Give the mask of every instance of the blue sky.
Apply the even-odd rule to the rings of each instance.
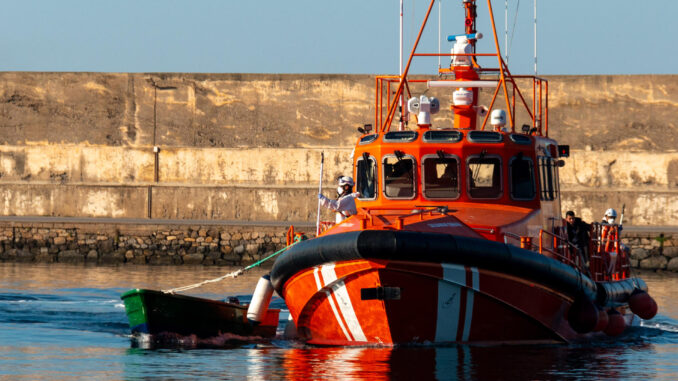
[[[255,0],[115,0],[3,0],[0,15],[0,71],[193,72],[238,73],[396,73],[398,69],[398,0],[295,0],[289,1]],[[538,46],[539,74],[677,74],[678,0],[538,0]],[[527,74],[533,72],[533,0],[509,0],[509,24],[512,35],[510,66],[514,73]],[[405,51],[409,51],[428,4],[427,0],[405,0]],[[463,15],[460,0],[442,0],[444,35],[462,32]],[[478,0],[480,29],[486,37],[481,43],[479,52],[494,48],[484,0]],[[420,51],[437,52],[438,17],[436,4],[424,37],[427,41]],[[500,43],[504,45],[504,0],[492,0]],[[413,67],[413,72],[424,73],[437,69],[436,58],[424,61]],[[511,27],[519,4],[515,32]],[[443,51],[451,47],[443,39]]]

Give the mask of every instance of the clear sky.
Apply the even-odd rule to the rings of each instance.
[[[0,71],[190,72],[243,73],[398,73],[398,20],[399,0],[136,0],[2,0],[0,11]],[[538,66],[540,74],[678,74],[678,0],[538,0]],[[533,0],[509,0],[510,67],[514,73],[533,73]],[[408,53],[428,4],[428,0],[405,0],[405,49]],[[442,35],[454,34],[463,32],[463,13],[460,0],[442,0],[443,20]],[[479,53],[493,47],[486,9],[486,0],[478,0],[480,30],[486,37],[481,43]],[[437,52],[438,8],[436,4],[424,38],[428,39],[420,51]],[[492,0],[500,43],[504,45],[504,0]],[[414,72],[423,73],[436,70],[436,58],[413,67]],[[447,51],[451,45],[443,39],[443,50]]]

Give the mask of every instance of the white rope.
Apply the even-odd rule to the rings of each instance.
[[[163,293],[167,293],[172,294],[179,292],[185,291],[203,286],[210,283],[215,283],[223,280],[227,278],[235,278],[243,273],[245,269],[240,269],[234,272],[226,274],[217,278],[207,280],[194,284],[175,288],[167,290],[162,290]]]
[[[175,288],[167,290],[161,290],[161,292],[166,293],[173,294],[176,292],[180,292],[200,287],[207,284],[221,281],[227,278],[235,278],[250,269],[259,266],[264,262],[274,257],[288,249],[290,247],[298,242],[295,238],[295,242],[258,261],[246,267],[233,272],[229,273],[217,278],[207,280],[197,283],[185,286]]]

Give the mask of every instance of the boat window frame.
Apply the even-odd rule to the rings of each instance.
[[[513,170],[513,164],[515,160],[518,160],[520,155],[515,155],[510,158],[508,166],[509,190],[509,194],[512,200],[526,201],[530,201],[534,200],[537,195],[536,182],[536,176],[534,163],[531,157],[527,156],[523,154],[519,159],[529,161],[532,177],[532,191],[533,193],[531,198],[523,198],[515,197],[514,193]]]
[[[548,187],[546,179],[545,164],[545,156],[538,156],[538,167],[540,187],[539,191],[540,195],[540,200],[545,201],[549,201],[547,196],[548,194]]]
[[[461,161],[458,155],[445,153],[444,158],[456,159],[457,175],[457,197],[431,197],[426,195],[426,179],[425,174],[426,174],[424,164],[427,159],[431,158],[435,159],[439,159],[439,156],[436,154],[427,154],[422,156],[420,166],[422,195],[425,199],[434,200],[457,200],[461,197],[462,191],[461,182],[462,176],[460,175],[461,171]]]
[[[503,165],[503,159],[501,155],[495,154],[487,154],[483,155],[479,154],[475,154],[473,155],[469,155],[466,160],[466,166],[465,170],[466,176],[466,185],[467,195],[469,199],[478,200],[494,200],[501,199],[504,194]],[[470,160],[476,158],[480,158],[481,156],[485,159],[490,158],[497,158],[499,161],[499,185],[500,189],[497,197],[473,197],[471,193],[471,182],[472,174],[469,172],[471,168],[470,164]]]
[[[500,144],[505,143],[504,136],[501,132],[482,130],[470,130],[466,135],[466,140],[472,143],[483,144]],[[487,138],[492,137],[492,140]]]
[[[379,174],[378,176],[379,166],[378,162],[375,156],[369,155],[368,159],[373,163],[374,167],[374,173],[375,177],[374,182],[374,196],[370,198],[368,197],[363,197],[361,192],[360,195],[359,200],[370,201],[377,200],[379,193]],[[364,158],[361,156],[356,159],[355,168],[356,192],[360,192],[360,189],[358,185],[360,177],[358,171],[358,164],[360,161],[364,161]]]
[[[532,144],[532,140],[529,135],[519,134],[515,133],[509,134],[510,140],[517,144],[526,145],[530,145]]]
[[[378,133],[371,133],[373,134],[368,134],[361,137],[358,144],[360,145],[364,145],[369,144],[373,142],[378,139],[379,135]]]
[[[558,200],[560,196],[559,191],[560,193],[559,186],[559,167],[557,164],[558,160],[555,158],[551,158],[552,162],[552,166],[554,181],[553,187],[554,191],[554,200]]]
[[[559,198],[559,177],[556,164],[554,158],[547,156],[538,156],[540,177],[540,199],[543,201],[553,201]]]
[[[404,130],[402,131],[391,131],[387,132],[383,135],[382,140],[385,143],[409,143],[417,140],[419,135],[418,131],[408,130]],[[392,138],[388,137],[399,133],[406,133],[411,135],[406,139]]]
[[[417,166],[417,161],[414,155],[409,154],[405,154],[402,156],[402,160],[412,160],[412,196],[402,197],[395,196],[391,196],[387,195],[386,176],[385,171],[386,167],[385,160],[388,158],[393,158],[397,160],[395,153],[391,153],[383,155],[381,162],[381,173],[382,193],[385,198],[393,200],[411,200],[416,198],[418,189],[417,186],[417,178],[416,174]]]
[[[459,142],[463,140],[465,136],[463,132],[456,130],[427,130],[422,136],[422,142],[429,144],[454,144]],[[455,140],[438,140],[427,137],[427,136],[435,133],[436,132],[449,132],[458,134],[458,138]]]

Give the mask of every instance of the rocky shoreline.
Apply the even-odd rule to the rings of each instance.
[[[239,266],[251,264],[285,247],[287,228],[283,223],[276,225],[204,225],[138,224],[28,223],[5,222],[0,224],[0,262],[59,263],[113,265],[126,263],[148,265],[200,265]],[[625,231],[622,235],[622,242],[630,248],[632,267],[645,270],[662,270],[678,272],[678,234],[674,233]],[[313,231],[313,227],[303,226],[300,230]]]
[[[650,233],[632,233],[626,234],[622,233],[622,243],[626,245],[630,248],[631,256],[631,263],[634,268],[650,270],[666,270],[674,272],[678,272],[678,234]]]
[[[286,229],[279,227],[251,226],[244,227],[234,226],[178,226],[138,225],[92,226],[81,224],[36,224],[29,225],[0,226],[0,262],[73,263],[82,263],[108,265],[125,263],[157,265],[244,265],[253,263],[286,246]]]

